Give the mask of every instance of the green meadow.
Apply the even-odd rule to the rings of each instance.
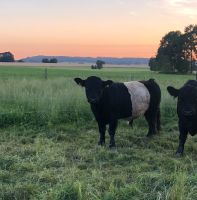
[[[101,70],[93,70],[86,68],[63,69],[48,68],[46,79],[45,68],[6,67],[0,66],[0,199],[5,200],[119,200],[192,200],[197,199],[197,137],[188,137],[185,148],[185,155],[181,158],[176,158],[175,153],[178,143],[178,133],[176,109],[176,101],[167,92],[166,88],[169,84],[180,88],[188,79],[195,79],[195,75],[173,75],[151,72],[147,69],[127,68],[108,68]],[[132,129],[124,120],[120,120],[116,135],[117,148],[113,149],[108,148],[109,139],[107,134],[106,146],[102,147],[97,146],[98,134],[97,124],[91,112],[85,96],[84,89],[76,85],[72,78],[77,77],[85,78],[94,74],[105,80],[109,79],[116,81],[142,80],[152,78],[156,80],[160,86],[162,91],[161,114],[162,131],[152,138],[146,138],[148,127],[144,118],[135,120]]]

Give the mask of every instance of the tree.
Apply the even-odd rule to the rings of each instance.
[[[22,63],[25,61],[21,59],[16,62]]]
[[[97,69],[97,66],[95,65],[91,65],[91,69]]]
[[[153,60],[150,60],[151,68],[151,70],[155,70],[165,72],[178,72],[185,73],[189,71],[189,59],[190,55],[193,55],[191,51],[195,52],[195,46],[193,40],[192,41],[188,35],[190,33],[185,33],[183,34],[179,31],[171,31],[164,36],[160,42],[160,45],[157,51],[157,53],[156,58],[154,62],[157,63],[157,67],[155,68],[152,66],[154,65]],[[188,27],[187,31],[192,29],[190,28],[192,27]],[[192,51],[191,50],[191,46],[193,46]]]
[[[50,58],[50,63],[58,63],[58,62],[57,58],[52,58],[51,60]]]
[[[158,65],[157,67],[158,64],[156,60],[156,58],[152,58],[154,57],[150,58],[148,65],[149,65],[151,71],[158,71]]]
[[[176,68],[178,72],[183,73],[187,73],[189,71],[190,63],[189,61],[185,59],[179,58],[177,61],[176,66],[177,64],[177,68]]]
[[[184,44],[185,56],[190,62],[190,72],[192,73],[193,60],[195,60],[197,55],[197,25],[190,25],[186,27],[185,28],[184,32],[185,32],[183,36],[184,36],[184,42],[185,42]]]
[[[172,66],[173,66],[170,61],[170,57],[168,55],[160,54],[158,56],[157,54],[156,60],[158,65],[158,69],[160,69],[157,71],[168,72],[174,72],[174,70]]]
[[[105,64],[105,62],[101,60],[97,60],[96,63],[97,69],[102,69],[104,64]]]
[[[42,63],[50,63],[49,59],[47,58],[43,58],[42,61]]]
[[[14,56],[11,52],[3,52],[5,53],[0,53],[0,62],[14,62],[15,61]]]
[[[174,72],[177,67],[176,63],[178,58],[181,57],[182,48],[181,47],[181,32],[179,31],[171,31],[163,37],[160,43],[160,46],[158,50],[156,58],[157,58],[158,64],[162,70],[163,71]],[[167,60],[168,65],[166,65],[166,71],[165,68],[164,63],[161,62],[166,62]]]
[[[105,64],[105,62],[101,60],[97,60],[96,63],[96,65],[91,65],[91,69],[102,69],[104,64]]]
[[[47,58],[43,58],[42,61],[42,63],[58,63],[58,62],[57,58],[53,58],[49,59]]]

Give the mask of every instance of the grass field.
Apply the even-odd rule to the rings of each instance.
[[[189,79],[195,79],[194,75],[168,75],[151,72],[146,69],[119,69],[104,69],[100,71],[89,70],[85,68],[81,69],[48,69],[48,80],[45,79],[45,73],[43,68],[5,67],[1,66],[0,71],[0,188],[0,199],[7,200],[24,200],[28,199],[61,200],[172,200],[192,200],[197,199],[197,137],[189,137],[186,144],[184,157],[177,159],[174,154],[178,144],[178,134],[176,110],[176,101],[171,98],[165,88],[169,85],[180,86]],[[150,139],[146,138],[147,126],[143,118],[134,121],[133,129],[129,127],[125,121],[120,121],[116,136],[117,149],[110,150],[107,145],[103,147],[97,147],[98,133],[97,126],[85,97],[84,89],[76,85],[72,78],[77,77],[84,78],[91,75],[96,75],[106,79],[117,81],[139,80],[153,78],[159,83],[162,91],[162,101],[161,105],[162,117],[162,130],[160,134]]]

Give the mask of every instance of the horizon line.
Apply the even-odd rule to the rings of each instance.
[[[121,59],[134,58],[149,59],[152,57],[136,57],[136,56],[134,57],[130,56],[132,57],[127,57],[111,56],[77,56],[61,55],[31,55],[33,56],[29,56],[18,59],[17,60],[29,58],[36,57],[68,57],[75,58],[73,57],[84,58],[116,58]]]

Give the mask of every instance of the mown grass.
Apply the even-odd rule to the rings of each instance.
[[[179,159],[175,158],[174,153],[178,144],[178,135],[176,109],[176,102],[167,94],[166,86],[170,84],[180,87],[187,79],[194,79],[193,75],[168,75],[153,73],[147,70],[125,69],[107,69],[100,71],[96,71],[76,69],[48,69],[48,80],[44,79],[44,69],[7,68],[9,69],[0,68],[0,72],[5,70],[7,72],[0,75],[0,135],[0,199],[29,199],[84,200],[88,199],[121,200],[135,199],[166,200],[188,200],[197,198],[197,151],[196,138],[189,137],[186,145],[185,156]],[[117,148],[110,150],[108,146],[102,147],[97,146],[98,131],[97,126],[85,98],[84,90],[76,85],[72,78],[77,76],[84,77],[95,74],[103,78],[119,81],[137,80],[153,78],[160,84],[162,91],[162,130],[160,134],[150,139],[146,139],[147,126],[144,119],[136,120],[132,129],[124,121],[120,121],[116,136]]]

